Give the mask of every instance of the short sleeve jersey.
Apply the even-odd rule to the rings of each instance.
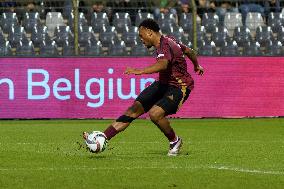
[[[168,60],[168,64],[167,69],[159,72],[159,81],[162,83],[172,85],[180,88],[185,86],[192,90],[194,86],[194,82],[191,76],[187,71],[187,65],[183,52],[186,48],[186,46],[182,44],[177,42],[173,37],[167,36],[163,36],[162,34],[160,41],[160,47],[156,49],[156,58],[157,60],[162,59],[166,59]]]

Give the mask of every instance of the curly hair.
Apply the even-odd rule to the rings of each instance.
[[[159,32],[160,30],[160,28],[158,24],[154,19],[149,18],[144,20],[140,23],[139,28],[142,27],[144,27],[148,29],[153,30],[155,32]]]

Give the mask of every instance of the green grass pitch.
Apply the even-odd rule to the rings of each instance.
[[[52,189],[65,188],[133,189],[137,188],[146,189],[168,189],[172,188],[191,189],[207,189],[211,188],[222,189],[234,188],[239,189],[245,188],[270,189],[284,188],[284,119],[268,118],[264,119],[172,119],[171,123],[175,130],[185,141],[180,156],[176,157],[167,157],[168,142],[161,132],[148,120],[136,120],[128,129],[111,140],[106,151],[100,154],[93,154],[80,147],[83,142],[81,135],[82,131],[104,130],[111,120],[18,120],[11,121],[7,120],[0,121],[0,188],[28,188],[48,188]]]

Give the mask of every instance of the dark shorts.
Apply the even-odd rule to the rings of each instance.
[[[186,87],[179,88],[174,86],[165,84],[162,84],[158,81],[156,81],[153,83],[148,87],[142,91],[136,99],[136,101],[139,101],[142,105],[144,109],[145,112],[147,112],[155,105],[159,106],[160,107],[165,111],[167,116],[168,115],[175,114],[178,110],[181,105],[187,100],[191,90]]]

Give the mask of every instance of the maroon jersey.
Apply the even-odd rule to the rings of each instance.
[[[157,60],[162,59],[166,59],[168,60],[168,64],[167,69],[159,72],[159,81],[162,83],[173,85],[180,88],[187,86],[190,90],[192,90],[194,86],[194,82],[191,76],[187,71],[187,65],[183,52],[186,48],[186,46],[177,42],[173,37],[165,36],[161,36],[160,43],[160,47],[156,49]]]

